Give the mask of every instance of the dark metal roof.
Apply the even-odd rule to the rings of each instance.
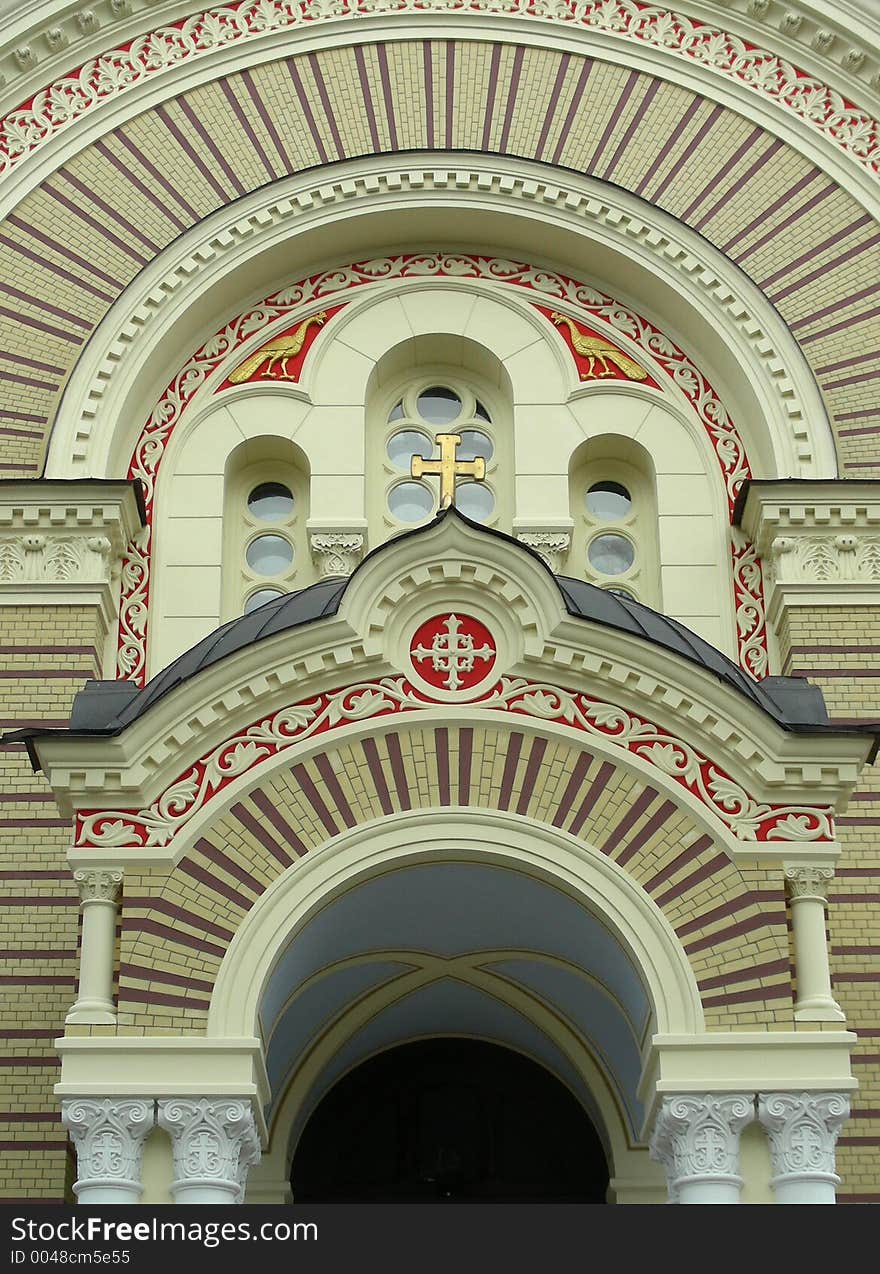
[[[234,653],[275,635],[336,614],[349,580],[335,577],[274,600],[216,630],[154,677],[143,689],[124,681],[91,681],[75,698],[70,724],[71,734],[117,735],[176,687]],[[772,717],[783,729],[796,731],[847,733],[855,731],[830,726],[821,690],[802,678],[768,677],[757,683],[726,656],[683,625],[634,600],[569,577],[554,576],[568,612],[572,617],[636,636],[702,668]],[[367,557],[392,550],[397,540],[419,535],[450,515],[458,518],[483,534],[496,536],[535,558],[547,569],[536,553],[504,534],[478,525],[453,508],[441,512],[433,522],[377,547]],[[33,728],[4,736],[4,742],[27,740],[32,759],[36,756],[30,741],[42,734],[56,733]],[[876,733],[876,727],[868,722],[861,732]]]

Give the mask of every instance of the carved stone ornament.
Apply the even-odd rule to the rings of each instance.
[[[515,533],[517,541],[534,550],[554,574],[561,574],[571,546],[571,532],[567,530],[536,530]]]
[[[811,583],[846,582],[850,584],[875,585],[880,581],[880,532],[860,532],[819,535],[781,535],[774,538],[770,547],[768,566],[768,582],[781,583]]]
[[[739,1137],[743,1128],[754,1119],[754,1097],[746,1094],[689,1094],[664,1097],[657,1116],[650,1144],[650,1157],[661,1163],[666,1173],[671,1199],[676,1199],[683,1184],[687,1182],[712,1181],[741,1185],[739,1174]]]
[[[849,1098],[844,1094],[832,1092],[776,1093],[758,1095],[758,1117],[768,1134],[774,1183],[781,1178],[804,1177],[838,1183],[839,1179],[835,1172],[835,1146],[841,1127],[850,1114]]]
[[[74,877],[82,903],[95,902],[115,903],[118,895],[123,877],[122,870],[94,869],[74,871]]]
[[[4,530],[0,534],[0,584],[37,583],[63,584],[70,583],[109,583],[111,573],[109,561],[112,545],[106,536],[47,532],[41,533],[11,534]]]
[[[260,1143],[250,1102],[245,1098],[183,1098],[163,1099],[158,1102],[158,1124],[172,1136],[174,1179],[171,1189],[176,1201],[182,1203],[207,1201],[208,1196],[214,1194],[219,1202],[224,1195],[229,1203],[242,1203],[249,1168],[260,1160]]]
[[[74,1189],[78,1194],[80,1188],[99,1185],[140,1192],[142,1151],[144,1140],[154,1125],[154,1104],[152,1099],[137,1098],[109,1099],[74,1098],[62,1101],[61,1118],[76,1147],[78,1162],[78,1181]]]
[[[785,867],[784,875],[790,898],[794,900],[808,898],[826,902],[828,885],[834,876],[834,868],[811,864]]]
[[[350,575],[361,559],[365,548],[365,538],[362,533],[335,531],[312,531],[310,535],[310,547],[313,559],[321,578],[337,577]]]

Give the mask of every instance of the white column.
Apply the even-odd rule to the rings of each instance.
[[[243,1202],[248,1169],[260,1159],[260,1143],[250,1102],[246,1099],[185,1097],[159,1100],[158,1105],[158,1124],[170,1134],[172,1140],[174,1173],[171,1192],[176,1204],[233,1204]]]
[[[742,1182],[739,1172],[739,1140],[741,1129],[755,1118],[754,1101],[750,1094],[689,1094],[664,1097],[656,1118],[650,1145],[650,1156],[661,1163],[666,1171],[670,1202],[685,1204],[730,1204],[739,1202]]]
[[[758,1116],[768,1133],[773,1174],[771,1181],[777,1203],[835,1204],[835,1189],[840,1180],[835,1171],[835,1144],[842,1125],[849,1114],[849,1100],[845,1094],[822,1092],[779,1092],[759,1095]]]
[[[73,1188],[79,1204],[121,1204],[138,1203],[142,1192],[141,1170],[144,1139],[154,1125],[154,1100],[140,1098],[106,1099],[75,1098],[62,1101],[62,1122],[69,1131],[77,1151],[78,1179]]]
[[[818,1021],[843,1021],[845,1016],[832,996],[825,924],[825,910],[827,902],[827,887],[834,874],[833,867],[811,864],[797,864],[785,866],[785,876],[790,898],[798,995],[795,1011],[795,1020]]]
[[[122,878],[122,870],[91,869],[74,871],[74,878],[81,896],[82,924],[78,998],[66,1017],[66,1022],[72,1024],[115,1024],[116,1016],[112,993],[117,901]]]

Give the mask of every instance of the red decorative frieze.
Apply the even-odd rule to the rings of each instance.
[[[410,658],[419,677],[433,687],[450,691],[469,690],[478,685],[489,676],[495,663],[497,653],[493,637],[488,628],[473,616],[450,613],[443,616],[436,616],[423,623],[415,632],[410,645]]]
[[[315,696],[274,713],[239,731],[182,771],[157,799],[144,809],[90,809],[77,812],[73,844],[82,848],[140,848],[170,845],[196,814],[218,799],[226,787],[296,744],[356,722],[437,709],[438,703],[416,690],[405,677],[399,676],[361,683]],[[756,800],[735,780],[700,751],[637,714],[582,693],[519,678],[501,678],[488,693],[469,705],[480,711],[521,714],[601,740],[651,766],[683,788],[740,841],[816,842],[834,840],[833,813],[829,807],[774,805]]]
[[[213,377],[216,391],[228,386],[237,348],[256,332],[287,319],[285,330],[322,308],[329,316],[343,309],[344,299],[329,307],[326,302],[358,288],[396,279],[452,278],[477,280],[525,289],[536,308],[551,322],[548,301],[592,318],[591,331],[624,334],[642,353],[651,377],[644,382],[662,388],[660,377],[685,396],[706,431],[721,471],[731,512],[742,481],[752,475],[744,444],[717,393],[685,353],[647,320],[584,283],[564,275],[522,263],[476,255],[441,253],[403,254],[359,262],[317,274],[289,286],[229,322],[188,359],[168,385],[143,428],[130,460],[127,477],[141,479],[145,496],[146,526],[128,548],[122,572],[116,676],[145,684],[155,485],[168,442],[192,397]],[[768,668],[764,594],[760,565],[752,545],[731,545],[739,664],[758,679]]]

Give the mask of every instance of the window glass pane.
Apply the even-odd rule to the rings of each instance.
[[[616,575],[626,572],[632,565],[635,558],[635,551],[629,540],[622,536],[613,534],[603,534],[591,541],[588,550],[589,561],[595,570],[606,575]]]
[[[457,451],[457,459],[465,461],[471,461],[479,457],[483,458],[488,462],[492,457],[494,448],[491,440],[486,434],[475,430],[460,430],[461,443]]]
[[[621,484],[609,481],[597,483],[590,487],[586,494],[586,507],[591,514],[598,519],[612,521],[625,517],[631,508],[632,502],[630,494],[626,487]]]
[[[392,408],[388,418],[389,422],[390,422],[404,418],[404,410],[402,401],[399,402]]]
[[[428,487],[418,482],[403,482],[393,487],[388,496],[389,509],[395,518],[404,523],[417,523],[428,517],[434,509],[434,496]]]
[[[255,518],[268,521],[277,521],[287,518],[292,512],[294,503],[293,496],[288,487],[280,483],[268,482],[260,484],[252,490],[248,498],[248,509]]]
[[[246,559],[249,566],[256,574],[267,576],[276,575],[288,569],[293,562],[293,548],[289,541],[283,537],[275,535],[262,535],[251,541],[247,548]]]
[[[458,395],[448,388],[435,386],[424,391],[417,399],[417,409],[421,418],[432,425],[442,426],[452,423],[460,414],[462,405]]]
[[[387,446],[387,455],[392,464],[401,469],[409,471],[411,458],[414,454],[426,459],[430,458],[434,449],[434,442],[426,435],[416,430],[403,430],[393,435],[389,440]]]
[[[480,483],[474,482],[463,482],[456,487],[455,502],[458,509],[467,516],[475,521],[484,522],[491,518],[495,506],[494,496],[490,488]]]
[[[244,614],[248,614],[269,602],[285,595],[279,589],[261,589],[249,596],[244,607]]]
[[[485,421],[491,423],[491,418],[487,410],[483,404],[477,401],[474,413],[476,417]]]

